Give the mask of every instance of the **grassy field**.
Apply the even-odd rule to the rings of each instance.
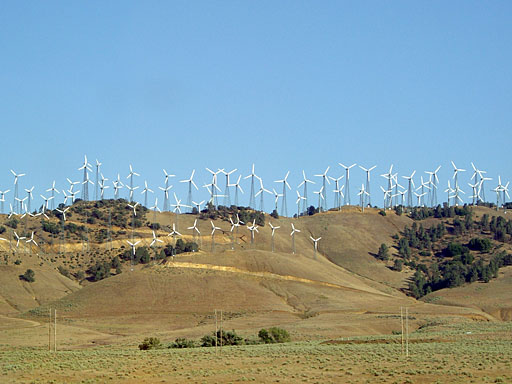
[[[52,353],[40,348],[14,348],[3,346],[0,352],[0,382],[41,383],[88,383],[121,382],[125,383],[180,382],[212,383],[219,382],[248,382],[365,383],[508,383],[512,381],[512,323],[498,323],[468,322],[455,325],[435,325],[424,327],[411,334],[409,346],[410,358],[401,355],[400,335],[371,337],[359,337],[341,340],[287,343],[279,345],[263,345],[226,347],[216,353],[214,348],[139,350],[136,345],[125,345],[62,351]]]

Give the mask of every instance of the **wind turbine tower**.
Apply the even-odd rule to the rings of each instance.
[[[252,169],[251,174],[250,174],[243,178],[246,179],[251,178],[251,189],[250,194],[249,207],[255,209],[256,204],[255,203],[255,196],[254,183],[254,179],[256,176],[255,171],[255,167],[253,162],[252,167]]]
[[[408,196],[408,206],[410,209],[413,205],[413,194],[415,186],[414,183],[413,178],[416,172],[416,170],[414,170],[410,176],[401,176],[404,178],[408,180],[408,188],[407,192]]]
[[[283,216],[288,217],[287,205],[286,194],[286,187],[291,190],[291,188],[288,182],[287,183],[287,179],[290,173],[288,170],[284,178],[280,180],[277,180],[274,182],[279,183],[283,183],[282,198],[282,209],[281,213]]]
[[[308,200],[307,185],[308,183],[315,184],[315,182],[311,180],[307,179],[306,175],[304,170],[302,171],[303,175],[303,181],[299,184],[297,188],[299,188],[303,185],[304,186],[303,197],[304,197],[303,202],[303,206],[302,211],[305,212],[306,212],[309,207],[308,208],[308,203],[307,198]]]
[[[222,170],[222,173],[224,173],[226,177],[225,191],[224,196],[225,194],[224,201],[224,206],[229,208],[231,206],[230,187],[232,186],[229,182],[230,175],[237,171],[237,169],[236,168],[228,172]]]
[[[339,163],[340,166],[344,168],[346,172],[345,179],[345,188],[344,205],[349,205],[351,204],[350,199],[350,185],[349,183],[350,169],[356,165],[355,163],[349,166],[346,166],[341,163]]]
[[[163,188],[160,187],[158,188],[164,191],[163,209],[164,213],[165,211],[169,211],[169,205],[168,192],[171,187],[169,187],[169,179],[170,177],[174,177],[176,176],[172,174],[168,174],[166,170],[164,168],[163,170],[165,177],[165,187]]]
[[[362,170],[366,172],[366,181],[365,192],[364,196],[365,200],[364,202],[366,206],[371,206],[370,184],[370,172],[377,167],[375,165],[368,169],[367,169],[360,165],[359,166]]]
[[[327,211],[328,204],[327,203],[327,191],[326,180],[329,185],[330,183],[329,178],[327,175],[328,170],[329,172],[330,166],[328,166],[324,172],[323,174],[318,174],[313,176],[318,177],[322,177],[323,186],[322,189],[324,195],[323,197],[322,206],[318,208],[321,208],[321,211]]]
[[[83,183],[82,192],[82,200],[87,201],[89,200],[88,189],[88,185],[90,182],[89,178],[88,173],[92,171],[91,165],[88,163],[86,154],[85,156],[84,154],[84,164],[77,170],[83,170],[83,180],[82,185]]]
[[[138,173],[134,172],[131,163],[129,166],[130,171],[127,177],[127,180],[129,177],[130,181],[129,196],[129,201],[132,201],[133,193],[133,191],[138,188],[136,188],[134,189],[133,184],[133,176],[140,176]]]
[[[100,167],[102,164],[96,158],[96,171],[95,188],[95,199],[97,202],[98,198],[98,193],[99,181]]]
[[[19,200],[18,191],[19,178],[25,176],[25,174],[24,173],[16,174],[11,168],[11,172],[14,176],[14,191],[13,202],[14,210],[17,214],[21,213],[21,208],[19,207],[18,198]]]
[[[458,173],[466,171],[465,169],[458,169],[453,161],[451,161],[451,163],[454,169],[453,180],[454,178],[454,186],[455,194],[453,197],[454,201],[454,205],[458,205],[458,201],[460,198],[458,194],[460,190],[458,182]]]
[[[198,191],[198,188],[193,179],[195,173],[195,169],[194,168],[189,179],[181,180],[179,181],[182,183],[188,183],[188,190],[187,205],[191,207],[192,207],[193,201],[192,190],[192,186],[194,186]]]

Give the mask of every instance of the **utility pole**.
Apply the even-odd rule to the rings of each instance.
[[[57,351],[57,312],[55,308],[54,310],[54,349],[56,353]]]

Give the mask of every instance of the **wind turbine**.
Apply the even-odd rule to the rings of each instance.
[[[233,187],[235,187],[235,206],[239,207],[238,198],[238,191],[242,192],[242,194],[244,193],[243,190],[240,185],[240,182],[242,175],[239,175],[238,179],[236,183],[231,185]]]
[[[165,193],[173,186],[169,186],[168,182],[170,177],[174,177],[176,176],[172,174],[168,174],[166,170],[164,168],[163,170],[165,177],[165,188],[159,187],[162,191],[164,191],[163,211],[169,211],[169,206],[168,193]]]
[[[279,229],[281,227],[279,226],[275,226],[271,223],[269,221],[269,225],[272,231],[271,236],[271,240],[272,252],[274,252],[274,238],[275,230]]]
[[[191,206],[187,205],[181,204],[181,200],[177,198],[176,193],[174,193],[174,197],[176,201],[176,204],[172,204],[170,205],[174,207],[173,211],[176,215],[176,225],[178,228],[178,214],[181,214],[181,207],[191,208]]]
[[[61,193],[55,187],[55,180],[54,180],[51,187],[45,191],[47,192],[51,192],[51,196],[54,198],[55,197],[54,192],[57,192],[59,194]],[[52,206],[51,208],[53,211],[54,207],[54,199],[52,199]]]
[[[377,167],[375,165],[367,169],[366,168],[359,165],[359,166],[362,170],[366,172],[366,182],[365,191],[366,191],[364,204],[371,207],[371,203],[370,186],[370,172]],[[367,195],[367,200],[366,198]]]
[[[420,196],[422,197],[426,195],[428,193],[424,191],[426,187],[430,192],[430,188],[426,182],[424,181],[422,176],[420,176],[421,184],[416,189],[416,191],[420,189],[421,189],[421,191]],[[420,207],[424,207],[425,206],[424,202],[424,198],[423,201],[421,205],[417,205]],[[420,201],[421,200],[418,200],[418,204]],[[416,196],[418,196],[417,193]]]
[[[447,202],[448,208],[450,205],[450,198],[451,198],[450,194],[454,192],[454,190],[451,186],[450,184],[450,180],[448,180],[448,185],[447,189],[444,190],[445,193],[447,193]]]
[[[381,189],[384,194],[384,210],[392,208],[391,207],[391,206],[387,204],[393,199],[391,197],[390,199],[391,191],[391,190],[384,189],[381,185],[380,187]]]
[[[222,172],[226,177],[225,191],[224,196],[225,194],[224,202],[224,206],[229,208],[231,206],[230,193],[230,186],[232,186],[229,182],[230,175],[237,171],[237,169],[236,168],[227,173],[225,170],[222,170]]]
[[[158,198],[155,198],[155,201],[154,206],[153,206],[149,208],[153,210],[153,224],[157,223],[156,222],[156,211],[161,212],[158,206]]]
[[[191,207],[192,207],[193,200],[192,191],[192,186],[194,186],[198,191],[198,188],[193,179],[195,173],[195,169],[194,168],[189,179],[181,180],[179,181],[182,183],[188,183],[188,190],[187,205]]]
[[[262,178],[258,177],[260,184],[260,188],[258,191],[255,195],[255,197],[260,196],[260,211],[263,212],[264,212],[264,197],[263,192],[267,192],[266,193],[272,194],[272,192],[265,188],[264,189]]]
[[[276,190],[274,189],[273,188],[274,200],[274,209],[277,213],[278,211],[278,199],[283,196],[282,194],[278,194]]]
[[[91,165],[88,163],[86,154],[85,156],[84,154],[84,161],[83,165],[77,170],[83,170],[83,180],[82,185],[83,183],[82,192],[82,200],[87,201],[88,201],[89,198],[88,193],[88,183],[94,184],[89,180],[88,172],[92,171]]]
[[[329,176],[329,177],[335,184],[335,189],[333,190],[334,194],[334,207],[340,210],[341,208],[340,191],[345,187],[343,185],[341,189],[340,189],[339,185],[339,181],[345,176],[343,175],[337,178]],[[342,193],[341,193],[342,196],[344,194]]]
[[[104,198],[104,190],[110,187],[107,185],[105,185],[105,182],[108,181],[108,178],[105,178],[102,173],[101,176],[101,181],[99,186],[100,188],[100,199],[103,200]]]
[[[395,176],[393,173],[393,164],[392,164],[389,169],[388,173],[382,174],[379,176],[386,178],[388,181],[387,191],[392,191],[393,187],[393,180]],[[384,202],[384,209],[386,209],[386,207],[391,207],[392,205],[392,197],[390,197],[390,195],[387,196],[388,200]],[[396,182],[396,190],[398,186],[398,182]]]
[[[213,254],[215,247],[215,241],[214,237],[216,229],[217,230],[221,230],[221,228],[214,225],[213,221],[211,221],[212,230],[211,234],[212,242],[211,247],[211,251]]]
[[[27,238],[24,236],[20,237],[17,233],[18,232],[14,231],[14,234],[16,238],[16,248],[20,247],[19,246],[19,242],[22,240],[24,240]]]
[[[318,195],[318,211],[321,212],[322,206],[322,200],[326,199],[325,198],[323,193],[324,189],[324,187],[322,186],[319,191],[313,191],[315,192],[313,193]]]
[[[327,174],[330,168],[330,166],[328,166],[324,172],[325,173],[313,175],[316,177],[320,177],[322,178],[322,182],[323,188],[322,186],[322,191],[326,191],[326,181],[329,185],[330,183],[329,178]],[[326,211],[328,206],[326,198],[328,197],[324,193],[322,205],[319,207],[319,211]]]
[[[413,205],[412,197],[415,186],[414,183],[413,178],[416,172],[416,170],[414,170],[411,174],[410,176],[401,176],[405,179],[408,180],[408,191],[407,189],[408,197],[408,206],[410,209]]]
[[[65,229],[66,213],[69,209],[70,208],[69,206],[63,209],[58,208],[56,209],[60,214],[61,212],[61,221],[62,231],[60,247],[60,253],[62,253],[62,250],[64,241]]]
[[[32,243],[37,247],[38,245],[36,241],[34,239],[34,231],[32,231],[31,236],[28,240],[26,240],[27,245],[28,243]],[[30,254],[32,254],[32,248],[30,245]]]
[[[173,223],[172,226],[172,230],[168,235],[168,236],[172,236],[174,244],[173,255],[174,257],[176,250],[176,236],[182,236],[182,234],[178,232],[178,231],[175,226],[175,223]]]
[[[425,205],[423,204],[422,203],[422,196],[423,198],[426,194],[426,192],[424,192],[420,194],[419,194],[415,192],[414,193],[417,198],[417,207],[422,207]]]
[[[129,198],[131,202],[132,201],[133,193],[134,190],[138,188],[138,187],[133,188],[133,176],[140,176],[140,174],[136,173],[133,169],[131,163],[129,166],[130,171],[127,177],[125,178],[130,179],[130,186],[128,189],[130,190],[130,194]]]
[[[154,230],[152,232],[153,239],[151,243],[150,242],[150,247],[154,247],[153,246],[156,242],[158,246],[158,241],[159,243],[163,243],[163,241],[157,238],[157,237]]]
[[[251,245],[254,245],[254,236],[255,236],[254,232],[260,232],[258,231],[258,227],[259,226],[255,225],[255,220],[254,218],[252,225],[248,226],[247,227],[251,233]]]
[[[299,233],[301,232],[300,230],[295,228],[293,223],[291,223],[292,231],[290,234],[290,235],[292,238],[292,253],[295,254],[295,233]]]
[[[349,183],[350,169],[356,165],[355,163],[349,166],[346,166],[341,163],[339,163],[340,166],[344,168],[346,172],[345,179],[345,189],[344,204],[346,205],[350,205],[350,185]]]
[[[97,202],[98,198],[98,192],[99,182],[100,166],[103,164],[97,160],[99,159],[96,159],[96,169],[95,190],[95,199]]]
[[[314,242],[314,258],[316,261],[317,250],[318,246],[318,242],[323,238],[321,237],[320,237],[316,239],[311,236],[310,235],[310,239]]]
[[[297,220],[300,216],[300,205],[301,201],[305,199],[306,198],[302,196],[301,197],[299,192],[297,189],[296,194],[297,192],[297,198],[296,202],[297,208]],[[277,201],[277,196],[276,199]],[[277,205],[277,202],[276,203]]]
[[[0,197],[1,207],[1,211],[2,215],[4,213],[4,209],[5,195],[6,193],[10,192],[9,188],[8,190],[2,191],[0,191]]]
[[[454,169],[453,180],[454,178],[454,185],[455,195],[453,196],[454,200],[454,205],[458,205],[458,201],[459,199],[461,200],[458,194],[459,190],[458,177],[458,173],[466,171],[465,169],[458,169],[453,161],[451,161],[451,163]]]
[[[139,240],[135,242],[131,242],[127,240],[127,243],[131,246],[132,252],[131,266],[131,271],[133,271],[134,260],[136,252],[136,247],[140,242],[140,240]]]
[[[118,180],[113,181],[114,191],[114,199],[117,200],[119,199],[119,189],[123,188],[124,185],[120,179],[120,176],[118,172],[117,179]]]
[[[219,191],[220,192],[221,191],[217,184],[217,176],[221,171],[220,169],[216,171],[212,171],[211,169],[207,168],[206,169],[207,171],[212,174],[212,181],[209,185],[212,187],[210,193],[211,197],[210,201],[212,205],[216,208],[218,204],[217,199],[218,195],[215,194],[215,189]]]
[[[369,194],[365,191],[364,183],[363,185],[362,183],[361,188],[357,195],[360,196],[360,203],[362,210],[363,214],[364,212],[366,198],[364,197]]]
[[[303,193],[304,199],[303,208],[303,212],[306,212],[308,208],[307,198],[308,200],[307,185],[308,183],[315,184],[315,182],[311,180],[307,179],[306,175],[304,170],[302,171],[303,175],[303,181],[299,184],[297,188],[300,188],[303,184],[304,188]]]
[[[282,198],[282,210],[281,214],[286,217],[288,217],[287,205],[286,196],[286,187],[291,190],[291,188],[287,180],[288,177],[290,173],[290,171],[288,171],[283,179],[274,181],[274,182],[279,183],[283,183]]]
[[[200,232],[197,226],[197,219],[195,219],[194,222],[193,226],[186,228],[193,231],[193,237],[195,237],[196,233],[199,238],[201,237],[201,236]],[[202,247],[202,244],[201,245]]]
[[[129,191],[129,201],[131,202],[135,201],[133,199],[133,195],[135,191],[136,190],[140,187],[138,186],[133,187],[127,186],[126,187]]]
[[[472,204],[473,206],[477,204],[480,199],[478,188],[479,184],[476,180],[475,183],[475,184],[468,183],[468,184],[472,189],[472,194],[470,197],[472,200]]]
[[[149,188],[147,184],[147,181],[144,182],[145,187],[144,188],[141,192],[141,194],[145,194],[145,201],[144,206],[146,207],[148,206],[147,201],[147,196],[148,192],[154,193],[154,191]]]
[[[254,182],[254,178],[258,176],[255,173],[255,167],[253,162],[252,167],[252,169],[251,174],[250,174],[243,178],[246,179],[251,178],[251,190],[250,194],[249,207],[255,209],[256,204],[255,203],[255,197]]]
[[[19,205],[17,204],[18,192],[18,186],[19,178],[24,176],[27,174],[23,173],[17,174],[11,169],[10,171],[14,176],[14,191],[13,204],[14,208],[17,213],[21,212],[21,210],[19,210]]]
[[[430,203],[432,207],[433,207],[437,206],[437,187],[439,183],[439,179],[437,175],[441,167],[442,166],[438,166],[436,170],[432,171],[425,171],[429,176],[429,184],[431,185],[430,194],[431,200],[430,198]]]
[[[46,196],[40,195],[41,197],[44,201],[42,212],[43,215],[48,219],[49,219],[45,212],[48,207],[48,203],[49,201],[54,199],[54,195],[48,198],[44,197]]]
[[[203,205],[205,201],[206,200],[203,200],[199,202],[192,201],[192,202],[195,207],[197,211],[197,213],[198,215],[201,211],[201,205]]]

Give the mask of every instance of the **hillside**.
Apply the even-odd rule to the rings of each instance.
[[[475,283],[432,293],[419,301],[405,295],[416,264],[412,263],[399,271],[392,270],[393,260],[400,257],[396,238],[415,223],[427,228],[442,223],[451,229],[451,219],[429,217],[418,221],[391,211],[384,216],[376,209],[366,209],[364,213],[355,207],[346,207],[340,212],[331,211],[297,219],[263,217],[252,244],[249,230],[244,225],[232,232],[228,214],[222,211],[198,215],[148,212],[140,207],[137,211],[137,229],[131,230],[131,210],[122,200],[96,203],[77,202],[69,211],[64,242],[60,243],[61,233],[50,233],[47,229],[63,225],[58,216],[52,214],[48,220],[32,217],[17,223],[19,235],[34,231],[39,246],[15,248],[15,241],[0,243],[8,262],[0,268],[0,314],[9,315],[13,325],[1,330],[6,342],[43,345],[48,341],[44,324],[49,308],[57,308],[61,322],[60,330],[64,345],[70,347],[103,343],[137,342],[141,335],[157,334],[167,341],[179,336],[198,337],[211,330],[213,310],[223,309],[225,326],[250,334],[265,326],[285,326],[296,340],[371,334],[389,334],[400,329],[399,307],[408,306],[414,314],[411,327],[416,328],[434,321],[489,320],[506,319],[511,306],[509,269],[502,269],[499,278],[488,283]],[[89,270],[97,263],[110,262],[115,255],[121,259],[120,267],[110,269],[111,277],[95,282]],[[173,223],[184,243],[197,243],[199,251],[180,253],[173,257],[165,254],[177,244],[172,236],[168,236]],[[149,262],[132,266],[128,242],[132,237],[140,241],[137,252],[146,252]],[[8,331],[19,325],[18,321],[31,321],[30,337],[22,339]],[[448,231],[439,248],[455,238],[465,242],[477,232],[456,235]],[[377,260],[376,254],[382,242],[390,246],[390,261]],[[31,267],[37,275],[34,283],[23,282],[18,276]],[[494,211],[479,206],[473,211],[477,221],[485,214],[494,216]],[[5,238],[15,238],[7,217],[2,217]],[[296,254],[292,253],[291,223],[300,231],[295,238]],[[272,237],[268,222],[281,227],[274,232],[275,252],[271,252]],[[214,235],[215,249],[212,253],[211,219],[219,229]],[[310,236],[321,239],[316,257]],[[162,242],[151,248],[153,229]],[[196,219],[201,236],[188,229]],[[100,240],[107,230],[111,232],[112,241]],[[491,306],[485,298],[494,296],[500,298]],[[412,260],[424,260],[414,252]],[[500,249],[509,250],[509,244],[503,243]],[[253,213],[240,211],[244,218]],[[117,223],[108,228],[108,221]],[[475,253],[475,257],[489,258]]]

